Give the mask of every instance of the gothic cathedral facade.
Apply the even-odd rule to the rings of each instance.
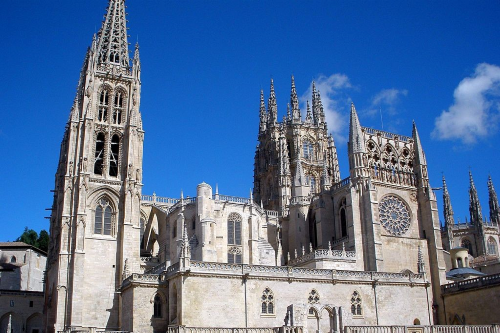
[[[415,123],[410,137],[361,126],[355,107],[351,104],[348,148],[349,174],[341,178],[334,138],[329,135],[320,93],[313,85],[311,101],[303,117],[292,76],[290,103],[285,116],[279,121],[273,80],[267,103],[261,90],[258,141],[255,157],[253,191],[247,199],[220,194],[207,183],[198,184],[196,198],[168,198],[142,194],[142,161],[144,134],[140,112],[141,70],[138,44],[130,61],[128,48],[124,0],[110,0],[103,24],[87,52],[81,73],[76,96],[64,134],[56,176],[50,230],[51,239],[47,266],[45,323],[48,333],[59,331],[93,331],[179,332],[181,328],[260,328],[264,332],[291,328],[311,332],[337,332],[347,325],[392,325],[435,324],[445,322],[440,287],[445,281],[444,255],[435,194],[430,186],[425,155]]]

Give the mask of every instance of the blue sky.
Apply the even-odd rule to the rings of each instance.
[[[346,145],[349,103],[355,102],[362,125],[410,136],[413,119],[417,124],[427,158],[432,187],[440,187],[442,172],[446,177],[455,213],[462,221],[468,214],[468,170],[472,170],[485,216],[489,216],[486,180],[489,173],[500,191],[499,151],[500,42],[499,1],[489,1],[151,1],[127,0],[131,49],[139,40],[142,65],[142,84],[141,109],[145,131],[143,193],[177,198],[182,189],[186,195],[194,195],[198,183],[218,184],[220,193],[248,197],[253,181],[253,161],[258,129],[259,93],[263,88],[267,101],[270,77],[274,79],[280,120],[285,112],[290,93],[290,75],[294,75],[301,102],[305,104],[312,79],[317,82],[338,149],[342,179],[348,176]],[[0,241],[16,239],[26,225],[36,230],[48,229],[47,210],[51,204],[60,143],[75,93],[79,73],[87,47],[100,26],[107,4],[105,0],[45,1],[3,1],[0,16],[2,36],[0,95],[0,154],[2,158],[3,190],[0,195]],[[441,191],[436,191],[442,217]]]

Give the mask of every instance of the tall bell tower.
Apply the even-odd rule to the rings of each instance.
[[[142,184],[142,161],[144,133],[139,109],[141,88],[139,50],[137,44],[131,66],[129,56],[124,0],[110,0],[102,26],[87,52],[81,72],[76,95],[61,145],[60,157],[55,179],[54,198],[50,223],[50,242],[47,267],[45,320],[48,333],[67,329],[90,328],[119,330],[121,325],[119,288],[125,275],[139,270],[140,203]]]

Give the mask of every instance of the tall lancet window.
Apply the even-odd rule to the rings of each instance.
[[[118,168],[119,148],[119,140],[120,142],[119,136],[115,134],[112,138],[111,142],[110,157],[110,162],[109,175],[115,177],[118,175]]]
[[[103,170],[104,147],[105,141],[105,135],[102,133],[98,133],[96,139],[95,152],[95,156],[94,173],[102,176]]]
[[[304,159],[308,160],[312,160],[314,152],[313,145],[310,141],[307,140],[303,142],[303,155]]]
[[[123,108],[123,103],[124,95],[121,91],[117,91],[115,95],[114,102],[113,114],[112,116],[113,124],[121,124],[122,122]]]
[[[98,203],[96,207],[95,213],[94,234],[112,235],[112,210],[109,203],[106,199],[101,199]]]
[[[228,223],[227,227],[228,233],[228,263],[242,263],[242,248],[241,246],[242,242],[241,238],[242,232],[241,228],[242,226],[242,218],[239,214],[235,213],[230,213],[228,217]]]
[[[109,105],[109,94],[107,90],[103,90],[100,95],[99,103],[98,116],[98,121],[102,122],[106,122],[107,121]]]

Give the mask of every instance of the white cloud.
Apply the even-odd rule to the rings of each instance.
[[[448,110],[444,110],[439,117],[435,118],[435,127],[432,133],[432,137],[443,140],[451,140],[456,139],[460,140],[465,144],[474,144],[479,137],[485,137],[493,132],[496,128],[498,123],[499,117],[500,67],[485,63],[478,64],[473,75],[462,80],[454,91],[454,104],[450,106]]]
[[[321,75],[314,79],[316,90],[320,91],[321,100],[324,108],[326,121],[328,125],[329,132],[334,134],[334,140],[342,142],[346,140],[343,133],[347,127],[347,119],[346,115],[349,113],[344,110],[350,105],[350,99],[344,92],[344,90],[352,88],[352,86],[347,75],[337,73],[329,76]],[[312,94],[312,82],[307,91],[299,97],[302,116],[305,117],[306,111],[306,102],[308,99],[311,104]]]
[[[372,116],[377,114],[381,111],[386,114],[393,115],[397,114],[396,106],[399,102],[401,96],[407,96],[408,90],[391,88],[392,89],[384,89],[372,97],[370,106],[367,110],[363,111],[363,114]]]

